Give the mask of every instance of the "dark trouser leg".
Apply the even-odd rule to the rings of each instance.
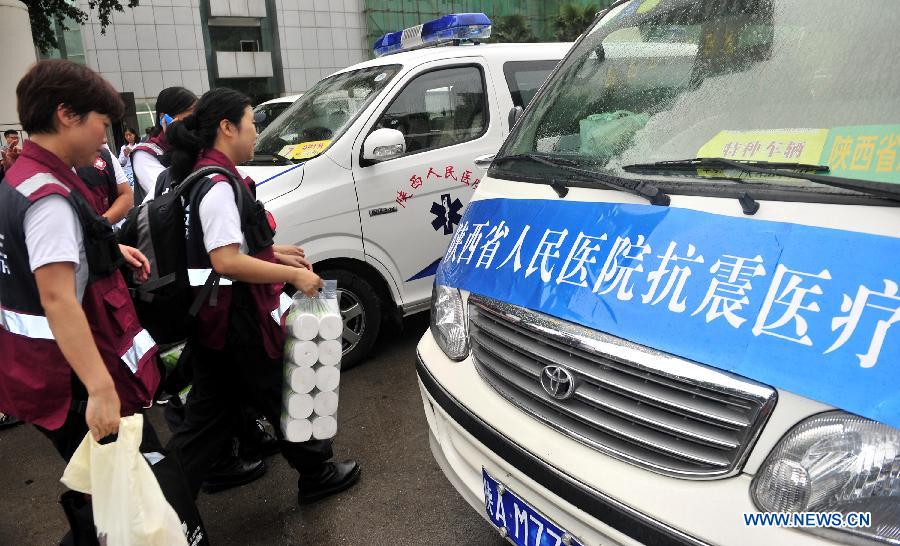
[[[231,439],[234,427],[233,408],[238,395],[233,361],[226,351],[215,351],[198,345],[195,350],[193,387],[186,403],[184,421],[172,437],[167,447],[171,451],[177,453],[184,469],[192,494],[197,495],[210,467],[218,458]]]
[[[272,425],[279,440],[282,454],[289,463],[301,473],[315,473],[320,471],[325,463],[333,456],[331,440],[296,443],[284,441],[281,425],[283,386],[283,365],[281,361],[269,358],[261,347],[232,347],[229,352],[233,355],[241,384],[245,386],[250,405],[262,413]]]

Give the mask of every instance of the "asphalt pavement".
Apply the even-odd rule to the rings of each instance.
[[[362,479],[356,487],[336,497],[300,508],[296,502],[296,473],[278,456],[267,459],[268,471],[262,478],[247,486],[211,495],[201,494],[198,504],[213,545],[408,545],[441,544],[499,546],[506,544],[492,527],[462,499],[440,471],[428,447],[427,428],[415,374],[415,346],[427,326],[427,313],[405,320],[403,332],[385,332],[368,362],[343,374],[340,394],[339,433],[335,443],[336,458],[358,458],[362,467]],[[64,489],[58,481],[65,466],[46,439],[29,424],[0,432],[0,545],[55,545],[68,526],[56,500]],[[159,407],[149,413],[161,437],[168,438]]]

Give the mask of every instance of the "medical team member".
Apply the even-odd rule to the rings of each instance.
[[[105,218],[111,225],[115,225],[122,221],[133,205],[133,192],[123,168],[113,155],[107,144],[104,144],[99,151],[98,156],[93,165],[77,168],[76,173],[91,190],[92,203],[96,212]]]
[[[359,479],[360,469],[356,461],[332,462],[331,441],[286,442],[280,429],[283,377],[282,357],[285,335],[280,323],[270,315],[279,308],[279,296],[285,282],[310,295],[324,285],[295,247],[272,245],[271,240],[251,232],[244,233],[233,189],[221,173],[197,183],[189,194],[187,242],[188,268],[212,270],[234,282],[218,288],[216,300],[201,306],[194,338],[196,357],[192,392],[187,402],[185,420],[168,445],[178,451],[195,494],[210,463],[232,434],[233,422],[228,411],[244,397],[274,425],[283,456],[300,472],[298,502],[313,502],[351,487]],[[241,180],[235,165],[252,159],[256,136],[250,99],[235,91],[223,88],[209,91],[200,98],[192,114],[168,127],[167,136],[171,149],[170,175],[178,183],[196,169],[212,165],[223,167]],[[242,179],[250,206],[255,192],[255,182],[248,177]],[[268,225],[265,210],[256,210],[255,220]]]
[[[135,182],[134,187],[134,202],[135,206],[142,204],[149,195],[153,195],[156,182],[160,173],[168,167],[168,157],[169,145],[165,131],[170,119],[173,121],[181,119],[190,113],[197,100],[196,95],[191,91],[183,87],[175,87],[164,88],[159,94],[156,103],[157,118],[148,140],[137,145],[130,154]]]
[[[159,382],[155,342],[140,326],[119,266],[123,260],[143,278],[150,271],[146,258],[136,249],[117,245],[111,228],[89,205],[91,191],[73,171],[73,167],[91,167],[106,139],[106,127],[123,113],[124,104],[110,84],[86,67],[62,60],[47,60],[35,64],[16,86],[18,116],[24,130],[31,134],[15,164],[7,171],[0,187],[0,289],[0,409],[34,425],[49,438],[62,457],[68,461],[88,431],[98,440],[117,431],[120,417],[134,414],[150,403]],[[82,495],[69,492],[80,497],[80,508],[92,527],[89,504]]]

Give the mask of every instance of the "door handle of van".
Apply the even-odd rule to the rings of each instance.
[[[498,154],[494,153],[493,154],[489,154],[481,156],[475,158],[474,163],[477,167],[482,168],[488,168],[496,156]]]

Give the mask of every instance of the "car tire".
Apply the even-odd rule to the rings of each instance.
[[[377,291],[365,277],[357,273],[340,269],[317,271],[322,279],[337,280],[339,303],[344,324],[343,353],[341,363],[342,370],[350,369],[362,363],[369,355],[379,335],[382,321],[382,300]]]

